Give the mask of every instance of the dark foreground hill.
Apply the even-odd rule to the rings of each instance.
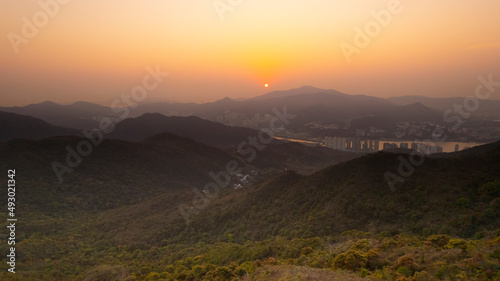
[[[16,169],[18,176],[17,180],[24,186],[18,195],[25,205],[38,210],[59,212],[71,210],[78,211],[101,210],[134,203],[167,191],[180,190],[201,185],[210,180],[209,172],[224,169],[227,162],[238,160],[223,151],[189,139],[169,134],[164,134],[154,139],[139,143],[134,143],[116,140],[105,140],[85,156],[76,153],[78,145],[87,140],[79,137],[56,137],[40,140],[18,139],[2,144],[0,148],[1,169]],[[58,169],[63,181],[59,181],[53,165],[55,162],[59,163]],[[80,164],[71,166],[67,161],[69,156],[71,163],[76,163],[80,158]],[[66,172],[64,167],[72,170]],[[74,151],[70,155],[67,151]]]
[[[270,236],[299,237],[303,238],[338,234],[351,229],[374,232],[387,231],[394,234],[403,232],[424,235],[443,233],[469,237],[481,232],[499,228],[500,204],[500,143],[496,143],[485,153],[470,156],[436,159],[427,157],[423,164],[415,168],[414,173],[396,185],[394,192],[385,179],[386,172],[397,174],[401,159],[408,159],[408,154],[379,153],[370,155],[333,166],[311,175],[304,176],[289,170],[280,175],[263,181],[254,186],[212,201],[209,206],[193,218],[189,227],[180,217],[172,222],[164,221],[165,229],[159,233],[140,232],[142,237],[148,237],[148,241],[170,241],[175,244],[183,241],[198,242],[201,236],[205,242],[224,241],[229,233],[235,241],[260,240]],[[100,224],[113,228],[132,224],[131,232],[145,227],[141,221],[135,219],[134,209],[110,212]],[[139,209],[151,214],[163,213],[161,209],[156,209],[153,201],[141,203]],[[129,220],[121,220],[122,225],[114,225],[121,216],[121,211],[127,212]],[[122,243],[127,242],[117,238]]]
[[[243,186],[286,169],[293,169],[304,173],[308,173],[338,162],[356,158],[358,154],[337,151],[319,147],[309,147],[294,143],[271,144],[260,150],[250,146],[245,148],[255,152],[256,157],[249,162],[247,155],[241,155],[237,150],[225,151],[188,138],[162,132],[141,142],[131,142],[105,139],[96,146],[92,145],[89,151],[87,146],[80,146],[85,143],[89,144],[88,139],[73,136],[48,138],[41,140],[18,139],[0,144],[1,167],[5,170],[15,168],[24,176],[19,179],[25,186],[20,196],[27,196],[25,204],[32,203],[42,209],[48,204],[53,204],[74,208],[106,209],[138,202],[166,191],[190,190],[194,187],[202,188],[206,183],[213,181],[210,172],[216,174],[221,171],[226,171],[228,163],[236,162],[241,169],[239,179],[236,175],[231,178],[231,184]],[[78,200],[79,204],[73,204],[70,200]],[[77,151],[85,151],[84,155]],[[50,199],[48,203],[43,199]]]
[[[276,158],[246,163],[236,155],[176,135],[162,134],[137,143],[114,140],[106,140],[59,184],[52,174],[50,163],[65,160],[65,147],[77,145],[81,138],[52,138],[39,141],[16,140],[0,146],[1,170],[16,168],[17,199],[23,207],[18,209],[17,256],[23,265],[13,280],[281,280],[300,280],[306,278],[313,280],[356,280],[359,276],[377,280],[497,280],[500,245],[499,219],[500,213],[500,143],[488,146],[474,154],[440,158],[427,158],[391,190],[384,176],[388,171],[398,175],[398,168],[409,155],[383,152],[369,155],[332,166],[306,176],[289,170],[240,189],[225,189],[215,196],[204,195],[191,189],[213,180],[206,174],[210,171],[222,171],[229,161],[238,161],[249,174],[260,165],[280,163]],[[188,225],[178,209],[182,205],[194,208]],[[280,154],[269,145],[269,157],[277,158]],[[6,243],[0,245],[1,252],[8,252]],[[257,156],[267,157],[264,149]],[[3,194],[0,202],[8,202]],[[7,220],[2,212],[0,219]]]

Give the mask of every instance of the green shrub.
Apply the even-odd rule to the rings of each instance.
[[[499,197],[500,197],[500,181],[495,181],[497,182],[489,182],[485,184],[482,185],[478,190],[481,200],[485,201],[489,201],[494,198]]]
[[[406,267],[404,266],[398,268],[397,273],[398,273],[406,277],[408,277],[412,276],[412,271]]]
[[[365,252],[366,252],[370,250],[370,244],[368,240],[367,239],[363,239],[358,241],[350,248],[354,250],[359,250]]]
[[[195,277],[200,278],[204,276],[207,271],[205,266],[199,265],[195,265],[192,269],[192,271],[195,276]]]
[[[456,248],[461,249],[464,253],[467,249],[467,243],[465,240],[461,239],[451,239],[445,246],[445,248],[453,249]]]
[[[365,254],[363,252],[356,250],[350,250],[348,251],[338,255],[334,258],[333,263],[334,268],[338,268],[350,270],[352,271],[356,271],[366,266],[367,262],[367,258]]]
[[[147,275],[146,280],[149,281],[154,281],[160,279],[160,274],[156,272],[151,272]]]
[[[434,246],[438,248],[441,248],[448,244],[449,240],[450,242],[451,237],[447,235],[440,234],[438,235],[432,235],[427,238],[427,241],[431,243]]]
[[[461,206],[459,207],[468,208],[470,204],[470,203],[468,199],[462,197],[462,198],[457,199],[457,205]]]
[[[311,247],[305,247],[303,248],[302,249],[301,254],[306,256],[314,252],[313,248]]]

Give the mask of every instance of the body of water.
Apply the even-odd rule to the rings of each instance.
[[[321,145],[321,142],[317,141],[310,141],[306,140],[292,139],[278,137],[274,137],[275,139],[288,141],[301,143],[305,144],[314,145]]]

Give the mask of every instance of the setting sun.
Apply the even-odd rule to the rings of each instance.
[[[263,85],[267,88],[268,86],[269,88],[269,84],[268,84]]]

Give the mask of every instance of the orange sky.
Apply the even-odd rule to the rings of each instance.
[[[492,73],[500,81],[500,0],[461,1],[401,0],[399,12],[371,38],[371,42],[347,61],[340,47],[342,42],[354,45],[355,28],[363,29],[374,19],[371,13],[386,10],[396,0],[380,1],[340,0],[242,0],[223,15],[222,21],[214,7],[214,0],[179,1],[133,0],[73,0],[67,1],[43,0],[53,11],[44,25],[22,43],[13,43],[12,34],[23,36],[24,17],[32,23],[36,20],[43,22],[43,9],[36,1],[28,0],[0,1],[0,32],[4,39],[0,41],[0,106],[24,105],[50,100],[64,104],[82,100],[106,104],[140,84],[146,72],[144,67],[158,65],[171,75],[157,88],[148,94],[148,101],[208,102],[228,96],[232,98],[251,97],[273,90],[289,89],[306,85],[336,89],[346,93],[374,95],[384,97],[416,94],[430,96],[464,96],[473,95],[478,76]],[[235,3],[239,1],[222,0],[217,3]],[[270,87],[264,88],[266,82]]]

